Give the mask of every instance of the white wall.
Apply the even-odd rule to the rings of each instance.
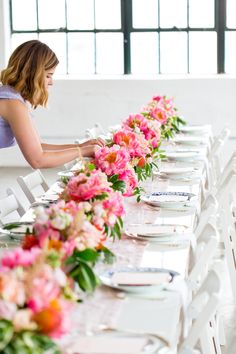
[[[161,77],[153,78],[114,78],[62,79],[57,79],[51,89],[48,109],[39,108],[34,112],[36,124],[43,140],[51,142],[73,142],[76,137],[82,137],[86,128],[91,127],[94,123],[99,122],[105,127],[116,123],[127,117],[129,113],[135,113],[140,112],[141,107],[150,100],[153,95],[166,95],[174,98],[175,105],[178,109],[179,114],[184,116],[187,121],[194,124],[209,123],[213,124],[213,131],[217,133],[225,126],[229,126],[232,132],[231,136],[236,138],[236,112],[235,108],[236,86],[236,77],[219,76],[198,78],[190,77]],[[0,166],[20,166],[26,164],[17,148],[0,149]]]

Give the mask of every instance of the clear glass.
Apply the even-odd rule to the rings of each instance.
[[[205,74],[212,74],[217,73],[217,36],[216,32],[212,31],[213,32],[193,32],[189,33],[189,67],[190,73]]]
[[[37,33],[13,33],[11,37],[11,51],[12,51],[21,44],[27,41],[35,39],[38,39],[38,37]]]
[[[39,28],[42,29],[55,29],[64,28],[66,24],[65,21],[65,0],[38,0],[38,8],[39,24]]]
[[[39,40],[45,43],[54,51],[58,58],[59,62],[59,63],[56,69],[55,75],[60,74],[65,74],[67,73],[66,52],[66,34],[64,33],[40,33],[39,36]]]
[[[93,33],[69,33],[68,36],[68,74],[94,74],[95,70],[94,53],[94,48],[95,42]]]
[[[95,0],[95,16],[96,28],[105,29],[120,29],[121,27],[121,7],[120,0]]]
[[[160,27],[163,28],[173,28],[171,27],[183,28],[187,27],[187,0],[160,0]]]
[[[12,22],[13,30],[37,30],[36,2],[35,0],[12,0]],[[26,10],[22,9],[27,9],[27,12]]]
[[[161,73],[165,74],[182,73],[187,73],[187,32],[164,32],[160,34],[160,47],[161,57],[160,61],[161,67]]]
[[[193,28],[213,28],[215,25],[215,0],[189,0],[189,26]]]
[[[143,74],[158,73],[159,69],[159,64],[158,41],[158,34],[154,32],[139,33],[131,33],[131,70],[132,74]]]
[[[236,28],[236,16],[235,18],[236,10],[236,1],[234,0],[227,0],[226,5],[226,26],[229,28]]]
[[[67,25],[68,29],[94,29],[94,1],[92,0],[67,0]]]
[[[98,74],[124,74],[124,66],[123,43],[123,33],[98,33],[96,36],[96,70]]]
[[[227,73],[231,73],[236,74],[236,32],[234,31],[227,32],[226,30],[225,35],[225,72]]]
[[[146,1],[140,0],[132,0],[132,22],[133,28],[157,28],[158,26],[158,1],[156,0],[150,0]]]

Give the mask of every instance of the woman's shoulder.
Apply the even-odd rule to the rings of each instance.
[[[3,85],[1,86],[0,87],[0,99],[17,99],[23,102],[24,102],[24,100],[20,93],[18,92],[12,87],[8,85]]]

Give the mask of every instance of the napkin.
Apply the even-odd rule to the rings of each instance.
[[[102,335],[98,337],[95,336],[91,337],[79,337],[75,342],[71,344],[66,352],[68,354],[73,354],[77,353],[84,354],[135,354],[141,352],[144,347],[147,343],[147,338],[131,337],[110,337]]]
[[[133,271],[135,272],[117,272],[113,274],[112,279],[112,280],[114,284],[125,285],[159,285],[164,283],[168,283],[171,279],[171,275],[167,272],[154,273],[152,272],[137,272]]]
[[[183,195],[177,195],[173,194],[167,195],[169,194],[157,195],[153,195],[155,194],[151,195],[150,195],[149,199],[150,201],[161,202],[184,202],[189,200],[189,196]]]
[[[168,225],[148,224],[130,224],[129,226],[128,224],[126,231],[131,234],[135,235],[148,236],[158,237],[165,235],[176,233],[182,233],[187,232],[187,228],[183,225]]]

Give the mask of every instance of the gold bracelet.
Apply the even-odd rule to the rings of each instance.
[[[78,152],[78,157],[80,160],[84,160],[83,159],[80,147],[78,146],[76,146],[76,148]]]

